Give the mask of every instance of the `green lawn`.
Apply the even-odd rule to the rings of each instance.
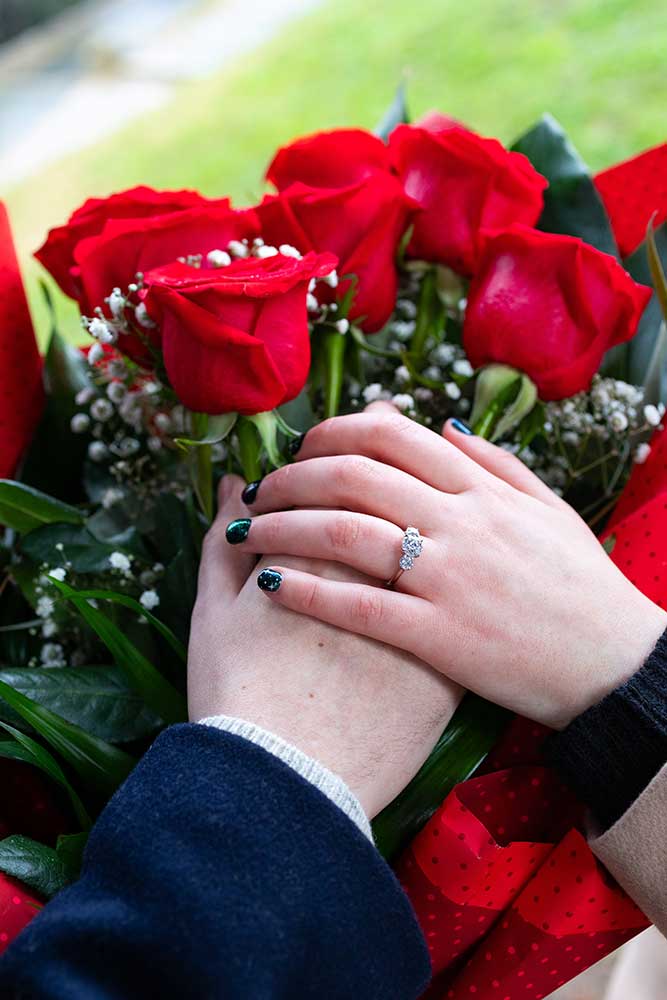
[[[169,107],[135,122],[121,133],[52,167],[10,192],[7,199],[24,261],[49,227],[61,221],[83,198],[142,182],[158,186],[194,186],[209,194],[228,193],[240,202],[251,202],[262,190],[261,174],[275,146],[301,133],[329,126],[357,124],[372,127],[382,114],[402,73],[408,76],[410,105],[413,115],[435,106],[486,132],[508,141],[548,109],[561,120],[590,164],[596,169],[667,138],[664,80],[667,6],[660,0],[474,0],[330,0],[324,7],[288,28],[267,46],[215,78],[185,86]],[[35,272],[30,265],[29,284],[32,302],[37,302]]]

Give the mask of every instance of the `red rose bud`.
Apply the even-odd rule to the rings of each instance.
[[[422,124],[414,126],[400,125],[392,133],[389,141],[393,164],[407,194],[418,202],[423,211],[416,217],[408,252],[410,256],[443,264],[463,275],[470,276],[476,271],[480,229],[499,229],[516,222],[534,226],[542,211],[546,179],[536,171],[524,155],[506,150],[497,140],[484,138],[461,126],[452,126],[451,120],[431,112]]]
[[[563,399],[588,388],[606,350],[633,337],[642,313],[652,294],[651,289],[635,283],[614,258],[571,236],[549,234],[518,225],[501,232],[483,234],[478,271],[470,284],[463,336],[464,349],[474,367],[496,362],[507,364],[527,374],[537,386],[541,400]]]
[[[72,214],[65,225],[51,229],[43,246],[35,253],[36,257],[50,273],[68,296],[81,300],[82,294],[79,270],[75,258],[76,248],[81,240],[99,235],[109,220],[140,219],[148,220],[157,216],[169,216],[194,207],[221,204],[217,201],[212,202],[193,191],[157,191],[149,187],[141,186],[102,198],[90,198]],[[86,304],[83,311],[91,311]],[[124,283],[133,280],[133,274]],[[94,301],[93,306],[102,304]]]
[[[199,269],[178,262],[146,275],[147,294],[144,302],[152,318],[160,324],[164,362],[170,382],[181,401],[191,410],[212,414],[236,411],[248,415],[268,411],[298,395],[306,381],[311,360],[306,302],[310,280],[329,274],[337,264],[334,255],[310,253],[301,259],[281,254],[262,258],[248,257],[221,268]]]
[[[338,256],[340,276],[356,275],[355,293],[350,315],[367,332],[377,331],[387,322],[395,305],[398,279],[395,261],[397,248],[417,207],[405,194],[400,183],[391,172],[387,147],[377,138],[361,130],[339,130],[306,137],[278,151],[267,172],[267,177],[279,189],[279,196],[267,196],[256,211],[260,217],[263,237],[272,244],[290,243],[302,251],[328,251]],[[350,282],[342,281],[339,293],[343,295]]]
[[[595,184],[609,216],[613,231],[622,257],[628,256],[643,242],[650,219],[657,212],[654,224],[656,228],[667,219],[667,144],[643,152],[639,155],[599,173],[595,178]]]
[[[12,475],[34,431],[42,411],[43,393],[41,374],[42,365],[34,334],[6,211],[0,202],[0,467],[0,477],[8,477]]]

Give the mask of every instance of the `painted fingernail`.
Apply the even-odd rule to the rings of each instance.
[[[474,433],[467,423],[457,418],[453,418],[450,422],[451,426],[457,431],[463,434],[468,435],[472,435]]]
[[[247,518],[240,518],[229,523],[226,529],[226,539],[229,544],[239,544],[246,540],[248,536],[251,524],[251,520]]]
[[[260,484],[262,480],[257,480],[246,485],[242,492],[241,498],[244,504],[251,505],[255,502]]]
[[[264,569],[259,574],[257,578],[257,583],[259,588],[264,591],[271,593],[277,592],[282,583],[283,579],[281,572],[270,569]]]
[[[288,450],[291,455],[294,456],[298,453],[302,445],[305,438],[305,433],[291,440],[288,446]]]

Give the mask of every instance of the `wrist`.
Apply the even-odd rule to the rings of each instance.
[[[632,599],[611,620],[607,619],[603,634],[600,638],[594,663],[582,664],[577,676],[582,679],[572,691],[567,692],[552,724],[553,729],[563,730],[576,718],[626,682],[641,669],[667,628],[667,613],[633,587]]]

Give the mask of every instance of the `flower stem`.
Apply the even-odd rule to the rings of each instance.
[[[247,482],[253,482],[261,478],[262,472],[260,460],[261,439],[253,422],[242,416],[237,423],[236,430],[239,447],[239,454],[243,475]]]
[[[206,519],[210,523],[213,517],[213,487],[212,450],[210,444],[203,444],[190,449],[191,473],[194,491],[201,509]],[[195,438],[200,438],[206,436],[208,421],[208,416],[205,414],[192,412],[192,428]]]
[[[338,414],[343,383],[344,361],[346,346],[346,335],[336,332],[326,333],[324,338],[325,376],[324,393],[325,397],[324,406],[325,418],[333,417]]]

